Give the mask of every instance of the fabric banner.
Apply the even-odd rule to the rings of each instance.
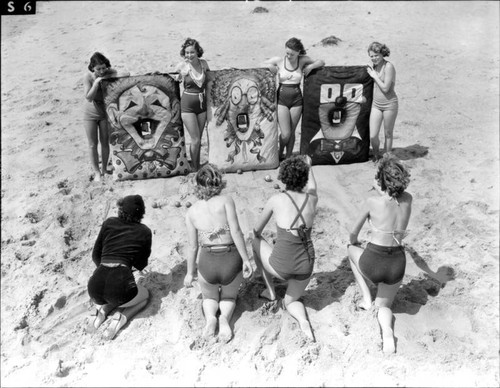
[[[232,69],[213,71],[209,72],[209,81],[207,87],[208,98],[207,129],[209,141],[209,161],[225,171],[230,172],[277,168],[279,164],[278,154],[279,150],[276,105],[276,96],[275,75],[265,67],[256,69]]]
[[[184,133],[180,110],[180,95],[178,83],[168,74],[154,74],[108,79],[102,80],[102,86],[106,111],[110,125],[110,150],[114,171],[113,175],[115,180],[144,179],[162,177],[169,177],[190,172],[186,154]]]
[[[320,69],[310,74],[304,81],[304,105],[301,130],[301,136],[300,153],[310,155],[313,164],[344,164],[366,162],[368,158],[370,142],[369,131],[369,118],[371,109],[373,90],[373,80],[366,71],[366,66],[333,66]]]

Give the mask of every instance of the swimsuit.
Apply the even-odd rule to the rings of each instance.
[[[296,68],[292,70],[286,69],[286,58],[283,59],[283,67],[279,69],[278,73],[280,86],[277,93],[278,105],[283,105],[289,108],[303,105],[303,97],[300,88],[300,84],[303,74],[298,62]]]
[[[214,240],[218,238],[221,242],[221,236],[230,231],[229,224],[215,228],[211,231],[199,231],[200,239],[206,241],[200,245],[198,260],[198,271],[207,282],[213,285],[221,285],[225,286],[231,283],[242,270],[242,259],[234,243],[235,242],[227,243],[214,244]]]
[[[403,246],[388,247],[390,246],[380,246],[372,243],[368,243],[359,260],[359,268],[364,277],[376,284],[381,282],[390,285],[396,284],[402,280],[404,276],[406,263],[406,258]]]
[[[395,79],[389,89],[386,93],[381,90],[377,83],[374,83],[373,100],[372,106],[382,111],[387,111],[391,110],[398,111],[398,98],[394,90],[395,84]],[[385,74],[385,68],[386,64],[384,63],[383,67],[378,77],[384,82]]]
[[[314,250],[310,236],[312,228],[307,228],[302,212],[310,195],[306,193],[306,198],[300,210],[289,194],[285,192],[292,201],[298,212],[298,213],[291,225],[287,230],[277,226],[277,239],[270,257],[269,262],[278,275],[286,280],[290,279],[305,280],[311,276],[313,269],[315,257]],[[296,228],[292,228],[300,216],[303,224]],[[296,236],[290,232],[295,229],[300,235]]]
[[[104,102],[103,93],[100,86],[93,101],[85,100],[83,108],[83,120],[90,121],[97,121],[106,120],[107,118]]]
[[[402,230],[385,231],[374,227],[369,217],[368,221],[373,230],[379,233],[390,234],[399,246],[382,246],[371,243],[368,243],[359,260],[359,268],[363,275],[375,284],[382,282],[389,285],[396,284],[402,280],[405,272],[406,260],[404,249],[401,244],[403,238],[407,236],[408,231]]]
[[[132,300],[139,292],[132,272],[132,266],[142,271],[147,265],[149,256],[151,252],[152,236],[151,230],[147,226],[140,223],[125,221],[118,217],[109,217],[103,224],[96,240],[92,254],[93,261],[98,266],[88,281],[88,294],[97,305],[111,304],[117,307]]]
[[[202,74],[197,78],[189,64],[189,72],[184,77],[184,90],[181,99],[181,113],[192,113],[199,114],[207,111],[207,107],[206,102],[207,102],[205,90],[207,81],[206,72],[203,64],[201,61]]]

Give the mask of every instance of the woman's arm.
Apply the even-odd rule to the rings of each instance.
[[[258,66],[261,67],[266,67],[272,72],[275,74],[278,72],[279,68],[279,66],[278,66],[281,60],[281,58],[279,57],[273,57],[266,60]]]
[[[369,210],[368,201],[365,201],[362,206],[362,209],[353,225],[352,229],[351,230],[349,240],[350,238],[350,244],[355,245],[359,245],[358,236],[360,231],[369,215]]]
[[[94,246],[92,253],[92,259],[96,266],[99,266],[101,262],[102,251],[103,247],[104,233],[105,225],[104,223],[101,227],[100,231],[96,240]]]
[[[307,155],[305,155],[304,159],[308,165],[309,167],[308,179],[304,192],[308,193],[311,195],[317,196],[317,186],[313,172],[312,166],[312,162],[311,158]]]
[[[303,71],[305,76],[308,76],[310,72],[314,69],[325,66],[325,62],[322,60],[313,60],[309,57],[307,56],[302,58],[303,62]]]
[[[376,72],[369,66],[367,70],[369,74],[374,80],[380,88],[384,93],[387,93],[391,87],[395,79],[395,74],[396,74],[394,66],[389,62],[386,62],[385,77],[384,81],[382,81]]]
[[[197,231],[190,218],[190,212],[188,211],[186,215],[185,219],[187,230],[188,239],[187,260],[187,272],[184,280],[184,284],[187,288],[192,286],[192,282],[196,274],[196,259],[198,251],[198,236]]]
[[[227,196],[227,200],[225,204],[225,208],[227,220],[230,228],[230,232],[233,240],[243,261],[244,277],[247,278],[251,276],[253,272],[252,266],[251,266],[247,252],[245,243],[241,229],[239,223],[237,215],[234,201],[231,197]]]
[[[137,234],[143,234],[145,238],[144,239],[143,250],[139,253],[134,261],[134,267],[141,271],[148,265],[148,259],[151,253],[152,239],[152,231],[148,228],[144,230],[138,230]],[[144,224],[140,226],[145,226]]]
[[[84,95],[87,100],[91,102],[94,100],[98,90],[100,86],[100,81],[103,79],[100,77],[98,77],[94,80],[93,81],[92,76],[89,72],[84,75],[84,81],[83,79],[84,87]]]

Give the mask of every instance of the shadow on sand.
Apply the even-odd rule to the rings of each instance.
[[[445,287],[448,281],[455,279],[455,271],[452,267],[446,266],[441,266],[435,271],[431,270],[423,258],[412,248],[407,246],[406,250],[415,263],[424,273],[423,278],[417,279],[412,279],[408,284],[403,284],[401,288],[398,292],[394,301],[392,309],[394,313],[405,313],[413,315],[417,313],[423,305],[427,303],[429,296],[434,297],[438,295],[441,289]]]

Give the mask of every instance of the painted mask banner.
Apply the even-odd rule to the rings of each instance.
[[[233,69],[213,71],[209,72],[209,81],[207,86],[208,100],[207,129],[209,140],[209,162],[214,164],[228,172],[278,168],[279,162],[279,149],[276,104],[276,94],[275,77],[269,69],[260,68],[258,69]]]
[[[190,172],[186,154],[184,133],[180,110],[179,85],[172,77],[166,74],[153,74],[110,79],[102,81],[102,86],[106,111],[110,127],[110,150],[114,171],[113,175],[116,180],[145,179],[163,177],[169,177]]]
[[[373,91],[373,80],[367,72],[365,66],[335,66],[331,67],[325,67],[313,73],[304,80],[304,104],[301,131],[300,153],[310,155],[313,164],[333,165],[366,162],[368,158],[370,141],[369,134],[369,121]]]

